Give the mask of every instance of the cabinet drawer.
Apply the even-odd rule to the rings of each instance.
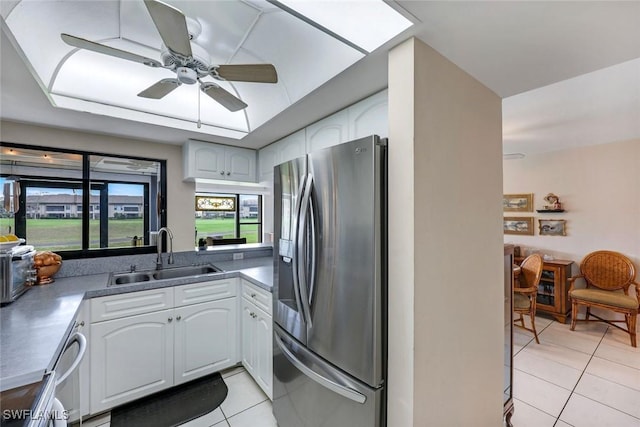
[[[92,323],[140,314],[173,308],[173,288],[163,288],[157,289],[127,293],[91,299],[91,321]]]
[[[242,280],[242,296],[270,315],[272,314],[272,294],[269,292],[243,279]]]
[[[205,302],[237,296],[237,278],[229,278],[220,280],[201,282],[175,287],[175,307],[179,307],[192,304]]]

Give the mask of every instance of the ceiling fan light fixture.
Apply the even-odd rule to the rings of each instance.
[[[178,67],[176,70],[177,78],[180,83],[191,85],[197,83],[198,75],[196,71],[190,68],[184,67]]]

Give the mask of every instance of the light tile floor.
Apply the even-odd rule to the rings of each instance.
[[[567,325],[537,315],[536,324],[539,334],[540,344],[536,344],[531,333],[514,327],[514,398],[515,412],[512,420],[514,427],[640,427],[640,348],[632,348],[627,334],[601,323],[580,323],[572,333]],[[278,427],[271,411],[271,402],[243,368],[239,367],[222,372],[229,390],[228,396],[219,408],[207,415],[188,423],[183,427]],[[89,420],[83,427],[109,427],[109,414]]]
[[[278,427],[272,412],[271,402],[249,375],[242,366],[223,371],[222,375],[228,388],[228,394],[221,406],[210,413],[183,425],[185,427]],[[89,419],[83,423],[83,427],[110,427],[110,413]]]
[[[514,383],[513,388],[515,411],[512,420],[514,427],[640,427],[640,348],[631,348],[628,334],[602,323],[578,323],[575,331],[570,331],[570,326],[536,315],[536,322],[540,343],[536,343],[531,333],[514,328]]]

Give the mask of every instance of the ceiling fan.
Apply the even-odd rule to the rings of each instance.
[[[64,42],[71,46],[140,63],[155,68],[165,68],[176,72],[176,78],[167,78],[161,80],[139,93],[138,96],[153,99],[160,99],[167,95],[182,84],[200,84],[200,90],[232,112],[247,108],[247,104],[215,83],[202,81],[203,77],[210,76],[219,81],[235,81],[265,83],[277,83],[278,79],[275,67],[271,64],[241,64],[211,65],[208,53],[198,44],[191,42],[193,35],[189,33],[188,23],[193,24],[195,20],[190,20],[179,10],[158,0],[144,0],[145,5],[163,41],[161,56],[162,62],[136,54],[67,34],[62,33],[61,37]]]

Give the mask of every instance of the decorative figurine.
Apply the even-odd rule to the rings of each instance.
[[[544,200],[550,205],[546,205],[543,207],[547,210],[560,210],[562,209],[562,205],[559,201],[559,197],[552,193],[548,193],[544,198]]]

